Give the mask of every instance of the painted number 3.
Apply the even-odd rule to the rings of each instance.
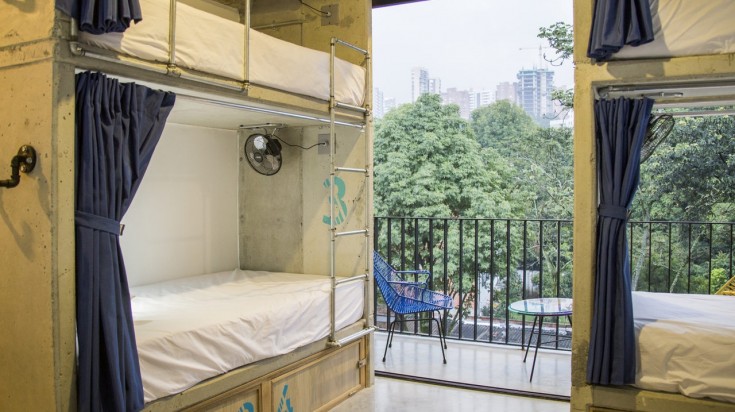
[[[338,177],[334,177],[337,200],[337,204],[334,204],[330,195],[329,204],[335,208],[335,225],[340,224],[346,220],[348,209],[347,204],[343,201],[346,191],[345,181]],[[328,225],[331,225],[331,220],[329,215],[323,215],[323,222]],[[328,177],[322,185],[329,190],[330,184],[330,180]]]

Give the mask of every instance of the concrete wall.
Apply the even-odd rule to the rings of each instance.
[[[735,78],[735,62],[730,55],[687,57],[653,60],[620,61],[594,65],[586,55],[594,2],[587,0],[574,0],[575,123],[574,162],[575,167],[574,242],[574,326],[572,354],[572,411],[587,411],[589,405],[628,410],[662,410],[693,411],[711,407],[716,403],[688,399],[678,395],[624,389],[591,386],[586,383],[586,370],[591,324],[594,288],[597,192],[593,105],[594,101],[594,87],[618,83],[644,83],[658,81],[710,79],[717,78]]]
[[[241,156],[240,211],[240,244],[242,268],[329,275],[330,240],[329,231],[329,155],[319,151],[318,146],[305,150],[283,144],[283,168],[274,176],[263,176],[254,171]],[[350,173],[337,176],[344,182],[345,193],[340,197],[336,192],[335,213],[339,231],[362,229],[365,224],[365,196],[370,192],[363,175]],[[365,167],[364,146],[365,133],[357,128],[340,127],[337,132],[337,166]],[[342,275],[364,273],[365,269],[364,238],[360,236],[338,238],[336,245],[338,255],[337,273]],[[309,147],[317,143],[318,136],[330,133],[328,127],[311,126],[303,128],[292,128],[279,131],[278,135],[288,143]],[[251,132],[245,132],[241,134],[239,151],[243,148],[244,140]],[[345,216],[338,216],[343,210],[347,211]]]
[[[0,188],[0,331],[0,404],[2,410],[75,410],[74,367],[74,285],[73,166],[74,156],[73,139],[69,139],[73,129],[73,71],[53,61],[55,43],[53,39],[54,2],[28,1],[7,1],[0,3],[0,141],[0,179],[10,178],[10,161],[22,144],[31,144],[38,152],[38,164],[30,174],[22,174],[20,185],[14,189]]]
[[[329,154],[312,153],[304,158],[304,179],[303,183],[304,203],[304,270],[308,273],[329,274],[330,241],[329,228],[330,217],[329,204],[330,189],[329,184]],[[355,173],[338,173],[335,177],[337,183],[335,187],[334,214],[338,232],[364,229],[365,225],[365,198],[369,191],[364,175]],[[335,245],[337,258],[335,271],[339,275],[351,275],[365,272],[365,238],[359,235],[336,238]],[[336,130],[337,150],[335,161],[337,166],[361,168],[365,167],[364,144],[367,135],[358,129],[343,127]],[[330,133],[328,127],[322,128],[310,128],[305,131],[305,141],[316,143],[318,135]],[[344,195],[340,195],[339,190],[344,187]]]
[[[230,270],[238,267],[238,157],[239,149],[236,131],[173,124],[169,123],[165,128],[145,176],[122,223],[126,225],[124,234],[120,239],[130,287],[188,276]]]
[[[302,150],[282,144],[282,166],[277,174],[269,176],[261,175],[250,167],[243,154],[244,142],[250,134],[261,131],[245,131],[240,133],[238,149],[240,160],[240,213],[240,268],[247,269],[303,273],[303,247],[302,236],[303,196],[301,189],[303,176],[302,163]],[[301,129],[283,129],[276,134],[288,142],[304,145]]]

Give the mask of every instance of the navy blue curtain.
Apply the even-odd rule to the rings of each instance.
[[[621,98],[613,100],[600,100],[595,103],[599,203],[597,229],[597,257],[592,325],[587,372],[588,383],[619,385],[635,383],[636,357],[631,290],[631,271],[626,236],[626,227],[628,212],[639,183],[640,156],[654,100]]]
[[[139,0],[56,0],[56,8],[76,19],[80,30],[94,34],[98,34],[114,32],[124,32],[130,25],[133,21],[137,23],[142,20],[142,15]]]
[[[120,221],[129,206],[146,170],[175,100],[175,95],[150,89],[133,83],[122,84],[99,73],[86,72],[77,75],[76,100],[77,145],[76,238],[76,294],[78,357],[78,410],[83,411],[136,411],[142,408],[144,400],[126,273],[119,245]]]
[[[625,45],[631,45],[636,46],[653,41],[654,37],[652,18],[649,0],[596,0],[587,55],[599,61],[607,60],[612,54],[618,51]]]

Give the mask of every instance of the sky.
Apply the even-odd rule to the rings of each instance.
[[[420,2],[373,9],[373,86],[382,89],[385,99],[395,97],[398,104],[411,102],[411,68],[422,67],[428,70],[430,78],[441,78],[442,92],[449,88],[482,90],[487,88],[494,90],[497,83],[516,81],[516,74],[521,68],[531,69],[539,66],[539,46],[548,47],[547,40],[536,37],[540,28],[561,21],[572,24],[572,0],[429,0]],[[573,86],[573,66],[568,60],[560,67],[552,67],[545,62],[543,66],[555,71],[555,86]],[[546,49],[541,51],[553,56],[553,50]]]

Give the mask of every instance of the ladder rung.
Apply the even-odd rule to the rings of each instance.
[[[345,109],[347,109],[363,113],[367,113],[368,109],[363,107],[340,102],[335,102],[335,107]]]
[[[362,337],[371,333],[375,330],[375,327],[369,327],[367,328],[338,340],[334,341],[329,341],[327,346],[334,347],[340,347],[346,344],[356,340]]]
[[[353,276],[351,277],[338,280],[334,283],[337,285],[353,282],[359,280],[364,280],[368,278],[368,274],[361,274],[359,275]]]
[[[335,38],[334,40],[336,44],[341,44],[361,53],[367,55],[368,51],[350,43],[343,40],[342,40]]]
[[[341,167],[337,167],[336,166],[335,171],[349,172],[366,173],[367,173],[367,169],[363,168],[355,168]]]
[[[337,232],[335,233],[335,237],[346,236],[362,234],[367,234],[369,230],[365,229],[361,229],[363,230],[358,230],[342,232]]]

